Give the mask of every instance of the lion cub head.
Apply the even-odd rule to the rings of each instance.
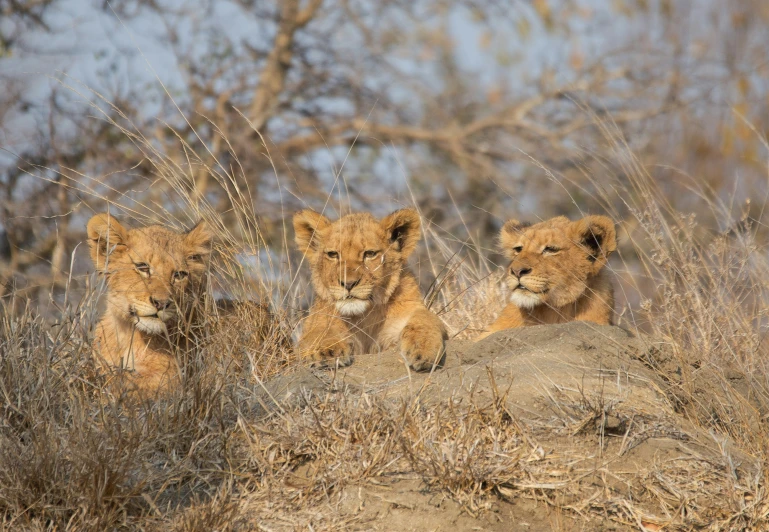
[[[108,290],[108,311],[116,320],[135,326],[137,330],[150,335],[159,335],[167,333],[167,325],[175,321],[179,313],[198,297],[204,284],[212,236],[203,221],[187,233],[178,233],[161,226],[152,226],[136,229],[127,229],[109,214],[97,214],[88,221],[87,228],[91,257],[97,270],[106,275]]]
[[[500,234],[500,241],[503,253],[511,260],[506,281],[512,291],[511,302],[521,309],[532,309],[542,304],[556,308],[576,302],[586,291],[590,279],[597,275],[606,264],[608,256],[616,250],[616,234],[614,224],[607,216],[588,216],[580,220],[573,222],[564,217],[558,217],[533,225],[510,220],[504,224]]]
[[[313,285],[319,298],[333,303],[339,315],[348,317],[359,316],[365,313],[374,305],[385,304],[398,286],[403,265],[416,246],[420,238],[420,217],[414,209],[405,209],[394,212],[380,221],[368,213],[349,214],[333,222],[319,213],[309,210],[301,211],[294,216],[295,242],[310,264]]]

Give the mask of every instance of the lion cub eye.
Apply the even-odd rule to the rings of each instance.
[[[187,260],[191,262],[201,262],[202,258],[203,257],[199,254],[194,254],[187,257]]]
[[[136,263],[135,266],[136,270],[143,274],[149,274],[150,272],[150,266],[146,263]]]
[[[543,249],[542,253],[545,254],[554,254],[560,251],[560,250],[561,249],[554,246],[547,246]]]
[[[364,252],[363,256],[364,260],[368,259],[372,259],[376,257],[379,253],[379,251],[372,250],[368,250]]]
[[[523,247],[524,246],[519,245],[518,246],[514,246],[512,249],[512,251],[516,253],[520,253],[522,251]]]
[[[177,271],[173,273],[173,280],[176,281],[181,281],[187,278],[189,274],[187,271]]]
[[[339,255],[338,252],[334,251],[328,251],[327,250],[326,255],[329,259],[335,260],[338,259]]]

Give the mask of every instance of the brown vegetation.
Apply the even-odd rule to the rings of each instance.
[[[313,0],[225,2],[250,38],[209,25],[223,16],[212,7],[168,10],[160,2],[111,2],[110,19],[135,28],[155,16],[178,65],[179,80],[166,91],[106,80],[104,92],[90,91],[64,74],[42,101],[32,99],[39,79],[0,69],[2,144],[13,153],[0,161],[0,526],[9,530],[206,529],[506,528],[509,515],[525,516],[527,529],[763,530],[768,527],[769,372],[765,334],[769,296],[766,245],[766,1],[606,2],[604,13],[592,2],[437,2],[317,2]],[[441,317],[449,333],[447,368],[427,374],[411,372],[396,356],[358,357],[349,368],[313,373],[299,367],[280,339],[294,333],[308,305],[311,284],[290,245],[289,215],[301,208],[386,211],[413,206],[422,218],[422,243],[410,261],[429,308]],[[137,402],[109,383],[119,375],[96,365],[92,349],[103,282],[90,271],[82,242],[86,219],[108,208],[137,227],[159,223],[179,231],[204,218],[214,236],[207,304],[220,297],[271,302],[279,315],[262,350],[246,346],[264,325],[244,306],[230,326],[204,328],[205,341],[177,357],[181,386],[157,401]],[[618,247],[605,269],[615,285],[617,323],[637,336],[583,323],[527,328],[483,340],[476,350],[463,344],[495,319],[509,298],[492,242],[508,217],[537,220],[563,214],[573,219],[605,213],[618,225]],[[37,47],[63,28],[49,18],[59,1],[9,3],[0,32],[0,67],[39,56]],[[462,59],[458,44],[477,40],[478,69]],[[469,24],[460,42],[451,29],[458,19]]]
[[[31,310],[3,316],[0,391],[4,399],[0,448],[0,503],[5,526],[13,529],[143,527],[172,527],[183,530],[253,526],[266,528],[387,529],[390,523],[411,523],[411,527],[495,526],[495,516],[525,515],[534,528],[572,530],[576,527],[759,530],[767,525],[766,451],[769,440],[764,419],[768,406],[759,310],[766,304],[766,259],[757,252],[751,232],[716,234],[702,232],[689,217],[663,209],[651,182],[641,168],[628,159],[635,185],[648,191],[646,205],[632,205],[639,225],[627,238],[641,258],[645,273],[663,288],[654,299],[620,314],[623,326],[650,333],[634,340],[618,329],[575,323],[584,329],[525,328],[527,336],[491,337],[470,350],[454,339],[446,368],[431,374],[408,374],[398,357],[359,357],[348,370],[315,374],[294,370],[287,350],[266,353],[232,350],[227,357],[203,347],[181,361],[183,385],[161,401],[135,404],[104,386],[110,375],[96,370],[90,350],[93,298],[65,308],[53,329]],[[455,335],[469,335],[502,306],[506,288],[465,263],[454,263],[429,300]],[[431,236],[427,239],[432,249],[449,245]],[[635,243],[645,239],[652,252]]]

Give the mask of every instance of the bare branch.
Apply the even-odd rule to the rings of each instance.
[[[304,27],[312,20],[323,0],[310,0],[307,6],[300,11],[300,0],[283,0],[281,4],[281,14],[277,32],[271,52],[267,58],[265,66],[262,71],[252,104],[250,114],[251,123],[254,129],[261,131],[278,106],[280,96],[283,90],[287,73],[291,65],[293,54],[294,38],[296,31]]]

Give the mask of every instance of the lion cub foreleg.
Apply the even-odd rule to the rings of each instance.
[[[304,329],[299,345],[299,350],[302,357],[312,360],[321,366],[347,366],[352,363],[355,346],[355,339],[348,325],[339,317],[335,313],[333,306],[321,305],[312,306],[310,314],[305,322]]]
[[[503,310],[498,318],[489,326],[482,333],[475,341],[481,340],[496,332],[508,329],[523,327],[526,321],[523,312],[518,307],[511,303],[510,302]]]
[[[400,339],[400,352],[414,370],[419,371],[429,370],[436,366],[442,365],[445,352],[445,343],[447,339],[447,334],[443,324],[437,315],[424,308],[418,308],[411,316],[401,332]]]

